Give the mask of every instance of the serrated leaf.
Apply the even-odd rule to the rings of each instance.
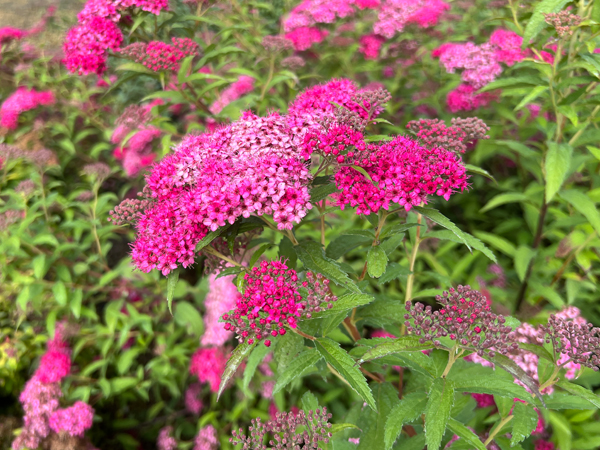
[[[553,362],[553,358],[551,354],[542,346],[534,344],[519,343],[519,347],[536,355],[539,357],[547,360]]]
[[[380,243],[379,247],[385,251],[388,256],[396,250],[402,243],[404,239],[404,234],[397,234],[388,238]]]
[[[492,198],[484,207],[480,209],[480,213],[483,213],[495,208],[504,204],[525,201],[529,200],[528,196],[522,193],[502,193]]]
[[[514,258],[515,271],[516,271],[519,278],[522,282],[524,280],[528,267],[531,261],[534,257],[536,253],[533,249],[529,248],[528,246],[522,245],[516,251]]]
[[[217,395],[217,400],[219,399],[222,393],[225,389],[229,381],[245,358],[253,349],[257,344],[255,341],[252,345],[245,342],[238,345],[233,351],[228,361],[221,377],[221,381]]]
[[[429,396],[425,411],[425,433],[427,448],[429,450],[439,450],[454,401],[454,383],[449,380],[441,378],[434,379],[428,395]]]
[[[418,211],[419,213],[433,221],[439,225],[451,231],[471,250],[471,247],[464,233],[453,223],[447,218],[438,211],[434,209],[422,207],[415,206],[414,209]]]
[[[511,380],[503,378],[487,376],[483,377],[478,376],[460,377],[455,378],[450,375],[449,378],[454,380],[456,389],[463,392],[476,393],[481,393],[495,395],[510,398],[516,398],[530,402],[533,402],[533,397],[521,386],[516,384]]]
[[[134,62],[128,62],[118,66],[115,70],[120,71],[128,71],[145,74],[149,75],[156,76],[156,72],[153,71],[144,66],[143,64]]]
[[[356,425],[349,423],[342,423],[340,424],[333,424],[328,430],[331,434],[335,434],[342,431],[350,429],[352,429],[361,430]]]
[[[513,412],[514,417],[512,423],[512,430],[511,447],[521,442],[529,436],[536,428],[538,421],[538,413],[530,406],[519,402],[515,402]]]
[[[594,410],[598,408],[582,397],[572,395],[569,393],[562,391],[555,390],[551,395],[545,395],[544,399],[548,409],[555,410],[573,409],[582,410]]]
[[[348,383],[353,390],[374,410],[376,410],[376,406],[374,398],[368,384],[360,371],[355,365],[355,361],[345,351],[341,349],[338,343],[327,338],[320,338],[315,341],[316,348],[325,359]]]
[[[486,450],[486,447],[480,439],[479,437],[463,424],[452,418],[450,418],[447,425],[450,430],[461,439],[468,443],[471,449]]]
[[[557,383],[556,382],[556,386],[560,387],[571,394],[572,394],[584,399],[597,408],[600,408],[600,397],[595,394],[587,389],[573,383],[564,380]]]
[[[353,293],[349,294],[346,294],[338,298],[337,301],[330,303],[333,305],[331,308],[311,314],[313,318],[323,317],[338,313],[343,311],[347,311],[370,303],[374,300],[373,296],[366,294],[358,294]]]
[[[559,195],[562,198],[568,202],[580,213],[585,216],[598,234],[600,234],[600,215],[594,203],[587,194],[576,190],[562,190]]]
[[[417,351],[425,350],[433,348],[433,345],[429,343],[419,343],[419,336],[404,336],[399,338],[390,340],[374,347],[364,354],[359,362],[361,363],[384,357],[395,353]]]
[[[423,227],[424,225],[416,223],[406,223],[402,224],[395,224],[385,227],[381,233],[379,238],[382,242],[386,237],[395,235],[400,234],[404,234],[404,232],[414,227],[418,226]]]
[[[409,269],[405,267],[401,266],[397,263],[393,262],[389,262],[387,266],[385,273],[378,279],[379,283],[384,284],[401,277],[405,277],[411,274]]]
[[[270,348],[263,345],[257,345],[249,356],[243,376],[243,385],[244,389],[248,388],[249,384],[253,377],[259,364],[260,364],[271,350]]]
[[[538,3],[536,3],[531,17],[527,23],[523,37],[523,48],[527,47],[530,43],[540,32],[546,25],[544,14],[558,12],[567,4],[569,0],[543,0]]]
[[[172,314],[172,304],[174,293],[179,277],[179,270],[175,270],[170,272],[167,278],[167,300],[169,312]]]
[[[386,268],[388,261],[387,255],[384,250],[377,246],[370,248],[367,257],[367,269],[370,276],[374,278],[378,278],[385,273]]]
[[[480,251],[488,258],[492,261],[498,263],[494,253],[480,240],[466,232],[463,232],[463,237],[468,241],[472,248]],[[447,240],[459,243],[464,243],[454,233],[448,230],[438,230],[427,233],[424,237],[425,238],[429,237]]]
[[[516,249],[512,243],[506,239],[490,233],[479,231],[475,231],[474,233],[476,237],[501,251],[507,255],[513,257],[516,251]]]
[[[331,194],[339,191],[335,185],[336,184],[327,184],[325,185],[320,185],[315,187],[311,190],[310,194],[311,200],[310,198],[311,203],[315,203],[320,201],[324,199]]]
[[[390,383],[377,383],[373,388],[373,393],[377,406],[377,412],[370,409],[364,408],[358,422],[358,426],[362,431],[359,444],[356,450],[363,450],[382,449],[384,445],[385,427],[386,421],[392,410],[398,403],[398,393]]]
[[[473,165],[467,164],[464,165],[468,172],[469,172],[483,176],[493,181],[497,184],[496,180],[490,173],[483,169],[479,167]]]
[[[307,370],[317,364],[318,361],[322,359],[322,355],[314,349],[308,349],[296,356],[284,371],[278,376],[277,381],[273,389],[273,394],[278,392],[297,378],[302,376]]]
[[[347,253],[356,248],[367,243],[371,243],[374,238],[358,235],[343,235],[332,240],[326,249],[326,256],[334,260],[336,260],[343,256]]]
[[[206,236],[202,239],[198,243],[195,248],[195,252],[198,252],[205,247],[210,244],[213,240],[219,236],[231,226],[227,223],[225,226],[221,227],[214,231],[209,232]]]
[[[302,410],[307,414],[311,411],[314,411],[319,408],[319,403],[317,398],[311,391],[306,391],[302,397],[300,402],[302,406]]]
[[[573,149],[569,144],[560,144],[553,142],[549,142],[544,165],[545,171],[546,186],[545,187],[546,198],[545,199],[546,203],[550,203],[555,194],[559,191],[565,179],[571,164]]]
[[[496,395],[494,395],[494,403],[496,404],[499,413],[502,418],[506,418],[511,412],[514,403],[514,399]]]
[[[182,301],[177,303],[175,310],[174,319],[178,324],[187,328],[188,332],[199,337],[204,333],[204,323],[200,314],[196,307],[195,307],[189,302]]]
[[[384,436],[385,450],[391,449],[394,443],[400,434],[404,424],[416,420],[423,412],[427,404],[427,395],[423,392],[416,392],[407,395],[393,408],[388,417],[385,426]]]
[[[282,373],[296,356],[304,347],[304,338],[293,332],[289,332],[278,338],[274,350],[274,359],[277,364],[277,374]]]
[[[299,258],[307,269],[320,273],[334,283],[351,291],[357,293],[361,293],[360,289],[352,281],[345,272],[341,270],[338,264],[333,260],[324,256],[324,251],[320,244],[313,241],[303,241],[294,247]]]

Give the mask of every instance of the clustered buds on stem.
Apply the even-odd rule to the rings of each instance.
[[[575,14],[571,14],[568,10],[564,10],[558,13],[554,13],[544,14],[545,22],[554,27],[556,31],[560,38],[573,35],[574,30],[570,27],[576,27],[582,22],[582,17]]]
[[[546,333],[545,341],[552,344],[555,352],[568,356],[575,363],[583,365],[596,371],[600,370],[600,328],[596,327],[589,323],[578,323],[570,319],[558,317],[552,313],[546,326],[540,326],[541,330]]]
[[[470,118],[453,118],[451,122],[451,126],[447,127],[443,121],[439,119],[421,119],[408,122],[407,128],[416,134],[428,148],[438,147],[454,151],[458,153],[464,153],[467,149],[467,145],[478,139],[488,139],[487,133],[490,129],[482,120],[475,117]]]
[[[436,346],[440,345],[439,337],[448,337],[462,346],[474,348],[479,356],[483,356],[485,350],[489,350],[489,355],[493,357],[496,351],[503,354],[518,348],[512,328],[505,325],[505,318],[501,315],[497,315],[491,312],[484,295],[468,286],[459,286],[455,289],[451,288],[449,292],[444,292],[442,296],[437,296],[436,300],[442,307],[439,311],[433,311],[432,307],[417,303],[413,306],[409,300],[406,304],[405,324],[408,331],[420,337],[420,342],[432,341]]]
[[[325,308],[331,308],[338,297],[331,295],[328,287],[329,281],[320,274],[315,274],[307,272],[305,281],[300,281],[295,270],[289,269],[283,261],[263,261],[259,267],[254,267],[251,272],[246,274],[244,279],[246,284],[245,292],[238,300],[235,310],[223,315],[226,330],[234,331],[237,335],[240,342],[246,341],[250,344],[265,339],[264,344],[270,347],[271,341],[266,338],[270,335],[274,337],[286,334],[285,327],[296,328],[298,319],[309,319],[313,313],[321,311]]]
[[[285,450],[318,449],[319,442],[328,443],[332,433],[328,431],[332,426],[328,421],[332,415],[327,412],[327,408],[307,412],[300,411],[296,414],[292,413],[277,413],[275,420],[271,420],[263,424],[259,418],[252,420],[252,425],[249,429],[250,436],[243,435],[243,430],[233,431],[233,437],[229,441],[235,445],[243,444],[242,450]],[[269,442],[269,448],[264,443],[264,438],[267,433],[271,433],[274,437]],[[300,425],[307,428],[301,433],[295,432]]]

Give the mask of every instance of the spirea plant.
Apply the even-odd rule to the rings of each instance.
[[[600,233],[598,102],[600,5],[593,1],[375,0],[176,0],[89,0],[70,13],[49,9],[28,29],[0,27],[0,448],[19,450],[409,449],[583,450],[600,447],[598,421],[600,374],[598,289]]]

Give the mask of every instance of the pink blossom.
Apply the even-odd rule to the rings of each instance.
[[[11,27],[4,27],[0,29],[0,44],[4,44],[9,42],[13,40],[20,40],[28,35],[28,31]]]
[[[304,0],[290,12],[289,16],[283,23],[285,32],[288,32],[300,28],[313,26],[314,24],[333,23],[338,19],[352,17],[355,13],[353,6],[354,0]],[[361,9],[369,7],[373,7],[373,0],[359,0]]]
[[[368,34],[370,35],[365,35],[360,38],[360,45],[359,51],[364,54],[365,59],[378,59],[381,47],[384,41],[384,39],[377,35],[373,34]]]
[[[55,97],[51,91],[44,91],[38,92],[33,89],[28,89],[24,87],[20,87],[6,99],[0,108],[0,126],[13,130],[17,128],[19,115],[23,112],[42,106],[50,105],[55,103]]]
[[[65,55],[64,63],[69,71],[82,75],[91,73],[102,74],[106,68],[107,51],[111,50],[115,51],[119,49],[123,39],[122,33],[112,21],[101,17],[92,17],[84,23],[73,28],[68,33],[63,48]]]
[[[527,56],[526,51],[521,49],[523,38],[514,32],[502,29],[497,29],[491,34],[489,41],[496,48],[495,52],[496,60],[510,66],[522,60]]]
[[[59,433],[63,431],[67,432],[69,435],[82,437],[87,429],[91,428],[93,422],[94,410],[91,406],[86,403],[78,401],[70,407],[56,410],[50,417],[49,423],[50,427],[54,432]]]
[[[174,427],[168,426],[161,429],[158,436],[157,441],[157,450],[176,450],[177,446],[177,441],[171,435]]]
[[[41,359],[40,364],[36,372],[36,377],[40,379],[41,382],[46,383],[50,383],[59,382],[70,373],[71,365],[71,359],[69,355],[58,351],[50,351],[43,355]]]
[[[447,105],[450,112],[455,113],[461,111],[471,111],[479,108],[488,106],[489,103],[496,97],[487,92],[477,94],[475,93],[476,89],[472,86],[467,84],[462,84],[447,94]]]
[[[221,376],[225,368],[227,357],[221,348],[199,348],[192,356],[190,364],[190,373],[198,377],[199,381],[202,383],[208,383],[212,392],[218,392],[221,380]]]
[[[222,92],[218,100],[209,108],[211,113],[216,115],[220,113],[226,105],[240,98],[254,89],[254,78],[246,75],[241,75],[237,81],[233,83]]]
[[[206,346],[220,346],[224,344],[233,336],[233,332],[225,330],[222,324],[218,322],[219,318],[224,314],[234,308],[241,295],[233,282],[234,276],[227,276],[218,278],[213,274],[208,277],[209,290],[205,298],[204,303],[206,310],[204,317],[205,331],[201,339],[201,345]]]
[[[203,407],[203,403],[200,397],[202,390],[202,385],[199,383],[193,383],[186,389],[185,396],[185,403],[186,409],[194,414],[198,415]]]
[[[121,49],[120,53],[154,71],[177,71],[179,68],[179,61],[198,52],[199,46],[192,40],[188,38],[179,38],[173,37],[171,45],[160,41],[152,41],[147,44],[143,44],[138,42]]]
[[[320,43],[327,37],[328,31],[313,27],[299,27],[285,34],[285,37],[293,43],[295,49],[301,51],[309,49],[313,44]]]
[[[194,440],[194,445],[193,450],[217,450],[219,446],[218,438],[216,429],[212,425],[208,425],[200,429]]]
[[[442,13],[450,8],[448,4],[440,0],[387,0],[382,4],[378,14],[378,18],[373,27],[374,32],[390,40],[397,33],[402,32],[406,25],[410,23],[415,23],[421,27],[427,27],[436,25]]]
[[[535,450],[554,450],[555,448],[554,444],[551,442],[541,439],[540,439],[535,442]]]
[[[471,395],[475,400],[477,403],[477,407],[479,408],[483,408],[491,406],[495,406],[493,395],[487,394],[483,394],[471,393]]]

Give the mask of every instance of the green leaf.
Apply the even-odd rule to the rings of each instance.
[[[482,241],[471,235],[463,231],[463,237],[468,241],[472,248],[480,251],[488,258],[494,262],[498,262],[494,254]],[[429,237],[452,241],[459,243],[463,242],[455,234],[448,230],[439,230],[437,231],[429,232],[423,237],[425,238]]]
[[[475,448],[479,450],[486,450],[485,446],[478,436],[463,424],[452,418],[448,419],[448,427],[454,434],[458,436],[471,446],[470,448]]]
[[[454,401],[454,383],[449,380],[441,378],[437,378],[433,380],[429,395],[425,411],[425,431],[427,450],[439,450]]]
[[[320,201],[324,199],[331,194],[339,191],[335,185],[336,184],[327,184],[323,185],[319,185],[313,188],[310,193],[311,199],[310,198],[311,203],[315,203]]]
[[[259,364],[260,364],[271,350],[270,348],[264,345],[257,345],[254,349],[250,355],[247,362],[246,367],[244,371],[243,378],[243,384],[244,390],[248,388],[249,384],[253,377]]]
[[[300,352],[304,349],[304,338],[293,332],[288,332],[283,336],[278,338],[274,350],[274,359],[277,364],[277,370],[278,374],[282,373],[298,354]]]
[[[355,165],[351,165],[352,168],[362,174],[363,176],[376,185],[378,184],[376,183],[374,183],[371,177],[366,171],[364,168]]]
[[[205,247],[210,244],[213,240],[219,236],[226,230],[231,226],[228,224],[222,227],[221,227],[214,231],[209,232],[206,236],[202,239],[198,243],[195,248],[195,252],[198,252]]]
[[[52,289],[55,299],[60,306],[64,306],[67,304],[68,296],[66,287],[63,281],[56,281],[52,287]]]
[[[548,205],[554,196],[560,189],[565,179],[571,164],[573,149],[569,144],[560,144],[553,142],[549,142],[544,165],[546,182],[545,190],[546,196],[545,200]]]
[[[326,256],[334,260],[336,260],[343,256],[352,250],[364,244],[372,242],[373,238],[357,235],[341,235],[330,242],[326,249]]]
[[[535,354],[539,357],[547,360],[553,362],[553,358],[551,354],[542,346],[534,344],[519,343],[519,347],[525,350]]]
[[[311,412],[309,411],[314,411],[319,408],[319,403],[317,398],[311,391],[306,391],[302,397],[300,402],[302,406],[302,410],[306,413]]]
[[[294,358],[285,370],[277,377],[277,381],[273,389],[273,394],[275,394],[297,378],[302,376],[307,370],[315,366],[318,361],[322,359],[322,355],[314,349],[307,349]]]
[[[127,373],[134,361],[140,353],[140,350],[135,348],[130,348],[121,354],[118,359],[117,366],[117,370],[120,375]]]
[[[597,233],[600,234],[600,215],[594,203],[587,194],[576,190],[562,190],[559,195],[562,198],[568,202],[580,213],[585,216]]]
[[[288,267],[295,269],[297,259],[297,255],[293,245],[290,239],[285,236],[281,240],[279,244],[279,256],[287,259],[287,263]]]
[[[558,107],[558,111],[567,117],[571,121],[573,125],[577,127],[578,125],[578,118],[577,113],[573,105],[563,105]]]
[[[367,257],[367,267],[369,275],[374,278],[378,278],[382,276],[385,272],[388,261],[388,258],[384,250],[377,246],[370,248]]]
[[[188,302],[183,301],[177,303],[175,310],[174,319],[178,324],[187,328],[189,332],[199,337],[204,333],[204,323],[200,314],[196,307]]]
[[[400,224],[395,224],[385,227],[381,233],[379,238],[381,242],[382,241],[389,236],[392,236],[400,234],[404,234],[404,232],[414,227],[418,226],[423,227],[424,225],[416,223],[402,223]]]
[[[546,91],[548,90],[548,86],[536,86],[527,93],[516,106],[513,111],[517,111],[529,104]]]
[[[475,231],[474,233],[476,237],[490,245],[496,248],[507,255],[513,257],[516,251],[516,249],[513,244],[509,241],[503,238],[493,234],[481,231]]]
[[[534,11],[525,28],[523,39],[523,48],[527,47],[530,43],[540,32],[546,25],[545,21],[544,14],[558,12],[567,4],[569,0],[543,0],[535,4]]]
[[[416,392],[407,395],[394,407],[388,416],[385,426],[384,438],[385,448],[387,450],[391,449],[394,443],[400,434],[404,424],[416,420],[424,411],[427,404],[427,395],[423,392]]]
[[[573,383],[563,380],[555,384],[571,394],[572,394],[584,399],[597,408],[600,408],[600,397],[596,395],[592,392],[582,387]]]
[[[110,386],[111,394],[115,395],[120,393],[137,385],[138,383],[138,379],[134,377],[120,377],[118,378],[114,378],[110,379]]]
[[[338,285],[356,293],[361,293],[360,289],[352,281],[345,272],[340,269],[339,264],[324,255],[324,251],[320,244],[313,241],[303,241],[295,247],[296,252],[299,258],[307,269],[320,273]]]
[[[538,421],[538,413],[530,406],[519,402],[515,402],[513,410],[512,430],[511,447],[521,442],[529,436],[536,428]]]
[[[449,219],[444,216],[437,210],[428,208],[415,206],[414,209],[418,211],[419,213],[452,232],[471,250],[471,247],[464,233],[453,223]]]
[[[531,76],[522,76],[520,77],[512,77],[502,78],[489,83],[478,91],[480,93],[500,88],[519,86],[524,84],[538,86],[542,81],[540,78]]]
[[[325,358],[326,362],[332,366],[348,383],[351,388],[374,410],[376,410],[376,405],[371,391],[364,377],[358,368],[356,367],[355,362],[345,351],[341,349],[338,343],[327,338],[321,338],[314,341],[317,349],[321,355]]]
[[[473,165],[467,164],[465,164],[465,169],[466,167],[467,171],[478,175],[481,175],[493,181],[497,184],[498,184],[496,180],[490,173],[483,169],[479,167]]]
[[[32,260],[33,271],[35,278],[39,280],[43,278],[46,272],[46,256],[45,254],[41,254],[37,256]]]
[[[470,376],[466,377],[462,376],[456,378],[448,376],[454,380],[456,389],[463,392],[476,393],[482,393],[500,396],[510,398],[518,398],[531,403],[533,400],[532,396],[521,386],[516,384],[512,380],[495,376]]]
[[[253,267],[254,265],[262,255],[272,244],[271,243],[267,243],[263,245],[260,248],[254,252],[248,264],[248,267]]]
[[[482,209],[481,207],[480,213],[486,212],[499,206],[504,204],[525,201],[529,200],[528,196],[522,193],[503,193],[493,197]]]
[[[360,430],[356,425],[349,423],[343,423],[339,424],[332,424],[331,428],[328,429],[329,432],[334,435],[339,432],[349,429],[353,429]]]
[[[553,394],[544,396],[544,399],[548,409],[553,410],[575,409],[582,410],[595,410],[598,408],[588,401],[580,397],[571,395],[570,393],[555,390]]]
[[[132,62],[128,62],[118,66],[116,69],[118,71],[128,71],[140,73],[149,75],[156,76],[156,73],[150,69],[149,69],[140,63]]]
[[[172,315],[172,302],[174,294],[175,288],[177,284],[179,277],[179,270],[171,271],[167,277],[167,297],[168,309]]]
[[[371,349],[362,356],[360,363],[384,357],[395,353],[417,351],[425,350],[433,348],[433,345],[429,343],[419,343],[419,336],[404,336],[399,338],[386,340],[386,342],[376,346]]]
[[[393,409],[398,403],[398,393],[391,383],[377,383],[373,388],[373,394],[376,400],[377,407],[377,411],[365,408],[362,413],[358,421],[358,426],[362,431],[360,438],[360,442],[356,450],[363,450],[382,449],[384,446],[386,421]]]
[[[180,68],[179,68],[177,77],[178,79],[178,83],[180,84],[184,83],[190,68],[194,56],[193,55],[185,58],[184,59],[181,63]]]
[[[333,305],[331,308],[318,312],[312,314],[312,318],[322,317],[338,313],[343,311],[347,311],[351,309],[359,307],[371,303],[374,299],[371,295],[365,294],[361,294],[349,293],[351,294],[346,294],[338,298],[336,302],[330,303]]]
[[[378,246],[385,251],[388,256],[398,248],[402,243],[404,239],[404,234],[397,234],[388,238]]]
[[[514,257],[514,261],[515,269],[520,280],[523,281],[525,277],[527,269],[531,261],[535,257],[536,251],[532,249],[527,246],[523,245],[516,250]]]
[[[238,345],[233,351],[228,361],[221,377],[221,381],[217,395],[217,400],[219,399],[222,393],[225,389],[228,383],[231,378],[236,372],[238,368],[245,358],[252,350],[257,343],[249,344],[245,342]]]
[[[78,319],[80,318],[82,304],[83,296],[83,292],[81,288],[78,288],[73,291],[73,295],[71,297],[69,305],[72,312],[75,318]]]
[[[378,279],[379,283],[384,284],[401,277],[407,277],[411,273],[409,269],[405,267],[401,266],[395,262],[390,262],[387,266],[385,273]]]
[[[224,47],[220,47],[205,54],[198,64],[198,66],[204,66],[209,61],[213,59],[218,56],[227,54],[244,52],[245,51],[237,47],[231,46],[226,46]]]
[[[498,409],[499,414],[502,418],[506,418],[511,412],[515,400],[510,398],[494,395],[494,401]]]

